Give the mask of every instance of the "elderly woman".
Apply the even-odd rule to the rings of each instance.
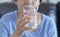
[[[0,37],[57,37],[57,32],[56,25],[53,20],[49,17],[45,15],[38,12],[37,13],[37,28],[33,29],[31,28],[33,27],[25,27],[25,25],[29,22],[31,22],[31,17],[27,15],[27,16],[24,17],[27,19],[23,19],[23,17],[25,14],[29,14],[25,12],[24,14],[23,11],[23,6],[28,5],[26,6],[31,5],[31,7],[25,7],[28,9],[33,9],[33,6],[37,11],[40,4],[41,0],[14,0],[14,1],[17,6],[18,10],[16,10],[6,14],[3,16],[2,17],[0,21]],[[27,21],[26,22],[26,20],[27,20]],[[29,31],[26,31],[27,30]]]

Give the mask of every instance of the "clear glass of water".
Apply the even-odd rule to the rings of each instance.
[[[23,12],[29,12],[30,13],[29,16],[31,16],[32,19],[33,20],[25,25],[27,27],[32,27],[32,29],[36,29],[37,27],[37,10],[35,9],[28,9],[24,7],[23,8]]]

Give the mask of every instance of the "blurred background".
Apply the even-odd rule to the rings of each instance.
[[[39,7],[38,11],[52,18],[55,22],[57,27],[58,35],[60,37],[59,33],[60,35],[60,16],[59,18],[60,14],[60,0],[42,0],[41,5]],[[5,14],[15,10],[17,10],[17,8],[13,1],[14,0],[0,0],[0,18]]]

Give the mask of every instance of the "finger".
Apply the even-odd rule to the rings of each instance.
[[[25,13],[22,12],[19,16],[19,18],[23,17],[30,14],[29,12],[23,12]]]
[[[29,18],[25,18],[27,19],[22,19],[17,21],[17,25],[21,25],[24,24],[24,26],[27,21],[27,23],[30,22],[31,19]]]
[[[33,28],[31,27],[26,27],[27,30],[31,30]]]
[[[25,25],[30,21],[22,21],[21,23],[17,23],[17,27],[20,27],[22,29],[20,30],[25,29]]]
[[[31,20],[31,17],[29,16],[25,16],[23,19],[23,17],[18,20],[19,23],[29,20]]]
[[[18,15],[19,18],[23,17],[26,13],[20,12],[22,13]]]
[[[21,23],[21,27],[25,27],[25,25],[29,22],[31,21],[25,21]]]

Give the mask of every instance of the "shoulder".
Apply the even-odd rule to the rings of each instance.
[[[51,36],[57,37],[57,29],[55,21],[50,17],[43,14],[42,17],[43,15],[43,21],[44,27],[46,31],[48,33],[48,37],[49,36],[53,37]]]
[[[11,25],[16,22],[17,16],[17,12],[15,11],[11,11],[13,12],[10,12],[2,16],[0,20],[1,22],[1,24],[6,25],[10,25],[11,23]]]
[[[2,36],[3,35],[3,37],[5,36],[7,37],[10,36],[11,33],[13,32],[14,29],[15,29],[15,26],[17,26],[15,25],[16,15],[18,15],[16,14],[17,12],[15,11],[10,12],[2,16],[0,20],[0,36]],[[4,34],[4,35],[3,34]]]
[[[43,14],[42,15],[43,19],[42,22],[47,28],[52,27],[56,27],[56,24],[54,20],[52,20],[54,19],[48,16]]]
[[[11,18],[16,18],[17,16],[17,11],[16,10],[3,15],[1,18],[1,20],[7,19],[8,20],[13,19]]]
[[[51,23],[55,23],[54,19],[46,15],[42,14],[43,20],[45,22]]]

